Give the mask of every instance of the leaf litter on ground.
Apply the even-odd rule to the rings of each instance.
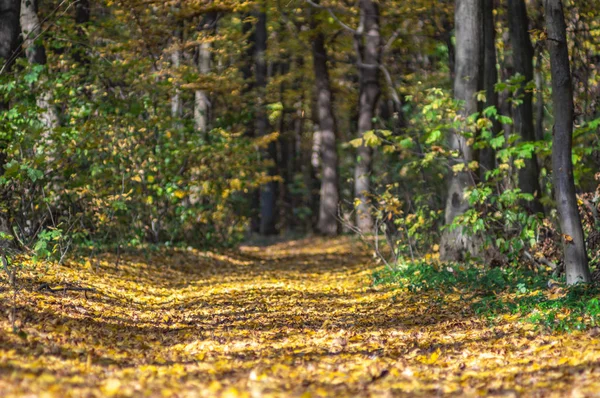
[[[72,260],[64,265],[50,264],[25,265],[19,275],[16,299],[6,280],[0,283],[0,299],[4,313],[0,322],[0,389],[2,397],[38,396],[43,397],[245,397],[278,396],[314,397],[325,396],[597,396],[600,389],[600,340],[596,329],[565,334],[540,330],[510,313],[491,325],[471,310],[471,297],[443,291],[415,291],[371,284],[373,265],[367,251],[351,238],[326,239],[309,238],[262,247],[246,246],[237,251],[218,253],[182,249],[152,254],[122,254],[117,264],[117,256],[108,253],[93,262]],[[88,287],[95,291],[58,290],[62,286]],[[15,304],[17,334],[8,317]],[[55,289],[38,289],[45,284]]]

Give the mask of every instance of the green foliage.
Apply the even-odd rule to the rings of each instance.
[[[152,72],[153,64],[149,58],[124,59],[116,54],[90,59],[90,65],[69,70],[53,64],[31,66],[21,59],[12,74],[0,76],[0,97],[11,104],[10,109],[0,112],[0,138],[6,159],[4,174],[0,178],[6,213],[18,242],[33,249],[39,258],[63,257],[63,250],[73,246],[118,244],[135,246],[145,242],[194,245],[232,245],[243,236],[249,210],[240,205],[240,199],[269,179],[265,174],[266,164],[256,154],[277,136],[269,136],[256,140],[239,133],[240,124],[222,124],[205,136],[195,131],[189,119],[178,119],[171,116],[170,104],[172,85],[168,79]],[[50,98],[52,107],[61,108],[59,125],[51,128],[43,122],[43,112],[36,101],[42,94]],[[61,46],[60,42],[51,42],[55,51]],[[74,62],[63,54],[61,62]]]
[[[475,314],[495,322],[516,316],[523,321],[532,323],[537,326],[555,331],[565,331],[580,330],[598,326],[600,318],[600,289],[595,286],[577,286],[566,288],[561,282],[552,280],[545,274],[517,267],[491,268],[475,264],[436,264],[429,261],[406,262],[394,269],[380,269],[373,274],[374,285],[393,284],[414,293],[437,292],[445,301],[447,295],[458,295],[460,299],[468,303]]]
[[[34,245],[33,250],[35,254],[35,258],[48,259],[57,253],[59,249],[59,242],[63,237],[63,232],[59,229],[48,229],[50,230],[45,230],[38,234],[37,239]]]

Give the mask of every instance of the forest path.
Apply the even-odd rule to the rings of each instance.
[[[593,396],[599,386],[600,343],[591,334],[567,335],[544,335],[510,318],[493,327],[473,315],[468,304],[459,297],[412,293],[388,287],[371,287],[372,262],[356,241],[346,238],[328,240],[313,238],[261,247],[247,247],[225,254],[180,250],[167,254],[125,255],[117,261],[114,255],[104,255],[99,261],[28,267],[22,271],[17,299],[17,323],[24,333],[14,334],[5,315],[0,321],[0,389],[2,397],[21,396],[76,397],[139,396],[211,397],[216,396],[441,396],[523,396]],[[98,293],[37,291],[41,283],[57,286],[67,283],[94,287]],[[5,311],[10,312],[12,293],[1,282],[0,303]]]

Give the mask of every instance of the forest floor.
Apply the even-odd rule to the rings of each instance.
[[[246,247],[224,254],[187,250],[150,254],[116,256],[108,254],[89,261],[29,266],[21,270],[15,310],[18,333],[13,332],[10,320],[14,297],[5,280],[0,283],[0,396],[78,397],[147,396],[207,397],[212,396],[441,396],[598,396],[600,389],[600,343],[598,330],[550,335],[510,315],[493,325],[475,315],[459,295],[439,299],[438,293],[411,293],[394,286],[371,286],[372,261],[357,242],[348,238],[329,240],[313,238],[259,247]],[[93,287],[94,293],[69,290],[51,291],[43,287]]]

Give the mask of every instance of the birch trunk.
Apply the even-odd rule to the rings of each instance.
[[[207,32],[202,43],[197,48],[198,53],[197,62],[197,66],[199,74],[204,76],[209,74],[211,70],[212,53],[211,48],[212,46],[208,36],[212,34],[214,30],[214,26],[216,22],[216,15],[212,13],[207,14],[202,22],[199,30],[203,32]],[[194,116],[195,128],[197,132],[204,134],[208,133],[209,127],[211,105],[209,93],[205,90],[195,90],[194,109]]]

